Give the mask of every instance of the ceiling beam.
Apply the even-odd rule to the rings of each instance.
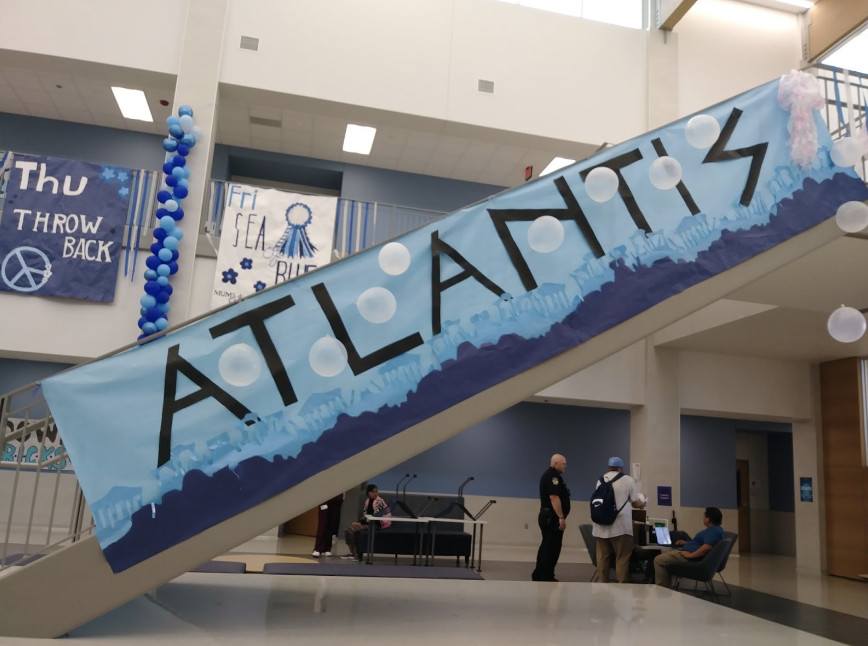
[[[864,0],[819,0],[810,10],[809,42],[810,48],[810,59],[814,60],[827,52],[842,40],[847,37],[860,27],[868,18],[868,3]]]
[[[657,23],[658,28],[669,31],[671,31],[675,26],[697,2],[699,0],[658,0]]]

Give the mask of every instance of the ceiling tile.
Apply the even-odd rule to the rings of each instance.
[[[477,159],[491,159],[499,147],[495,144],[471,141],[463,152],[464,157],[467,157]]]
[[[53,105],[31,104],[25,103],[25,107],[30,115],[35,117],[53,119],[60,119],[60,114],[57,109]]]
[[[280,109],[261,106],[249,106],[249,116],[264,119],[282,121],[282,114]]]
[[[42,105],[48,107],[54,107],[51,97],[42,89],[35,90],[31,89],[23,89],[15,87],[16,94],[18,95],[19,99],[27,105]]]
[[[341,162],[364,166],[369,166],[371,161],[369,155],[364,155],[353,153],[342,152],[340,158]]]
[[[275,152],[282,152],[282,147],[280,138],[257,138],[253,137],[251,141],[253,148],[260,150]]]
[[[111,114],[95,113],[91,110],[91,114],[96,125],[123,130],[127,130],[127,124],[125,119],[119,114]]]
[[[296,142],[288,142],[284,140],[281,145],[281,151],[286,154],[289,154],[308,157],[311,156],[311,147],[310,143]]]
[[[486,167],[488,161],[484,159],[478,159],[463,157],[454,165],[456,169],[478,174],[480,172]]]
[[[224,140],[227,145],[239,147],[251,147],[251,142],[249,137],[243,137],[245,136],[226,134],[228,135],[224,135]]]
[[[433,152],[429,159],[429,165],[444,166],[454,167],[460,159],[460,154],[451,154],[440,152]]]
[[[217,110],[220,121],[226,120],[241,121],[249,124],[249,118],[250,114],[247,108],[242,106],[218,104],[218,110]]]
[[[425,173],[431,175],[442,177],[449,177],[452,171],[452,167],[447,165],[445,166],[428,164],[425,168]]]
[[[433,152],[438,136],[428,133],[409,132],[405,145],[405,149],[410,150],[416,150]]]
[[[121,117],[120,109],[119,108],[113,97],[111,97],[107,100],[100,98],[93,97],[89,95],[85,95],[83,98],[90,112],[94,114],[103,114],[117,117]]]
[[[275,141],[279,143],[281,139],[281,129],[277,128],[253,124],[250,124],[250,133],[252,138],[259,139],[263,139]]]
[[[335,161],[339,160],[342,153],[341,148],[335,148],[330,146],[326,147],[314,145],[311,148],[311,156],[318,159],[332,160]]]
[[[455,167],[449,177],[456,180],[467,181],[475,182],[479,175],[479,171],[475,172],[471,170],[463,170]]]
[[[380,143],[395,146],[404,146],[410,131],[394,128],[380,128],[378,130],[374,145],[375,150],[379,142]]]
[[[79,94],[83,97],[89,97],[93,99],[98,99],[115,103],[114,97],[110,87],[106,84],[100,84],[96,82],[84,79],[75,79],[74,84]]]
[[[314,128],[314,132],[318,134],[322,134],[339,135],[342,139],[344,136],[346,131],[347,121],[342,119],[326,116],[318,115],[315,117]]]
[[[229,120],[225,120],[221,118],[218,122],[218,128],[222,134],[233,134],[237,135],[250,136],[250,127],[249,122]]]
[[[446,153],[460,156],[468,146],[468,140],[444,135],[445,136],[438,137],[434,150],[438,153]]]
[[[69,109],[88,112],[88,107],[84,100],[78,95],[54,93],[50,95],[50,97],[56,107],[60,109],[64,108]]]
[[[26,70],[14,68],[3,68],[3,73],[9,84],[16,88],[45,91],[37,75],[30,70]]]
[[[58,106],[58,109],[62,118],[67,121],[89,124],[95,124],[94,120],[90,113],[86,110],[79,110],[62,106]]]
[[[286,130],[298,130],[309,131],[313,130],[315,118],[313,114],[304,113],[287,110],[282,110],[282,128]]]
[[[505,163],[511,162],[512,163],[519,163],[527,152],[525,149],[508,146],[499,146],[493,156],[495,160]]]
[[[9,86],[10,84],[3,73],[3,71],[1,67],[0,70],[0,86]]]
[[[397,145],[375,141],[372,150],[372,157],[392,158],[396,159],[400,157],[404,148],[401,144]]]
[[[425,167],[425,162],[423,161],[407,160],[402,157],[396,166],[396,170],[412,173],[420,174],[424,173]]]
[[[130,119],[125,119],[126,125],[128,130],[152,134],[158,134],[156,123]]]
[[[68,77],[50,74],[39,74],[38,77],[44,89],[50,94],[70,94],[77,95],[78,91],[73,79]]]
[[[4,99],[0,98],[0,112],[4,112],[18,114],[29,114],[24,104],[17,99]]]
[[[296,130],[289,130],[283,129],[281,133],[281,138],[284,145],[289,144],[304,146],[309,147],[311,145],[313,138],[313,133],[311,132]]]
[[[433,153],[429,150],[419,149],[415,149],[405,146],[399,160],[411,162],[418,162],[425,166]]]
[[[339,153],[342,151],[343,143],[343,136],[338,135],[318,133],[314,132],[312,138],[312,146],[331,149]]]
[[[7,85],[0,85],[0,100],[20,102],[20,100],[12,87]]]

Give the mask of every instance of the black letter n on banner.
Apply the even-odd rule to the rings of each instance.
[[[180,355],[178,350],[179,345],[169,347],[166,366],[164,391],[157,468],[170,461],[172,427],[174,415],[182,410],[207,399],[213,398],[231,413],[240,420],[250,413],[246,407],[212,381]],[[182,374],[192,381],[200,389],[180,399],[176,399],[178,373]]]

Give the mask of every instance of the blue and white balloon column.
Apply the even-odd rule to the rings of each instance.
[[[203,132],[194,124],[192,107],[185,105],[179,108],[177,116],[169,116],[167,121],[169,136],[163,142],[163,148],[168,154],[162,169],[165,174],[164,185],[156,196],[160,205],[156,213],[159,223],[154,232],[155,242],[150,246],[151,254],[146,261],[144,295],[141,299],[141,317],[137,323],[141,331],[140,340],[166,329],[169,325],[170,299],[173,289],[170,283],[170,277],[178,272],[178,245],[184,234],[178,225],[185,215],[181,205],[189,190],[188,178],[191,172],[187,166],[187,156]]]

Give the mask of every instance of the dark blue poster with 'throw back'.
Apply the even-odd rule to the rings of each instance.
[[[0,290],[26,295],[53,296],[104,302],[113,301],[124,226],[128,210],[133,174],[131,170],[56,158],[16,154],[13,162],[0,227]]]

